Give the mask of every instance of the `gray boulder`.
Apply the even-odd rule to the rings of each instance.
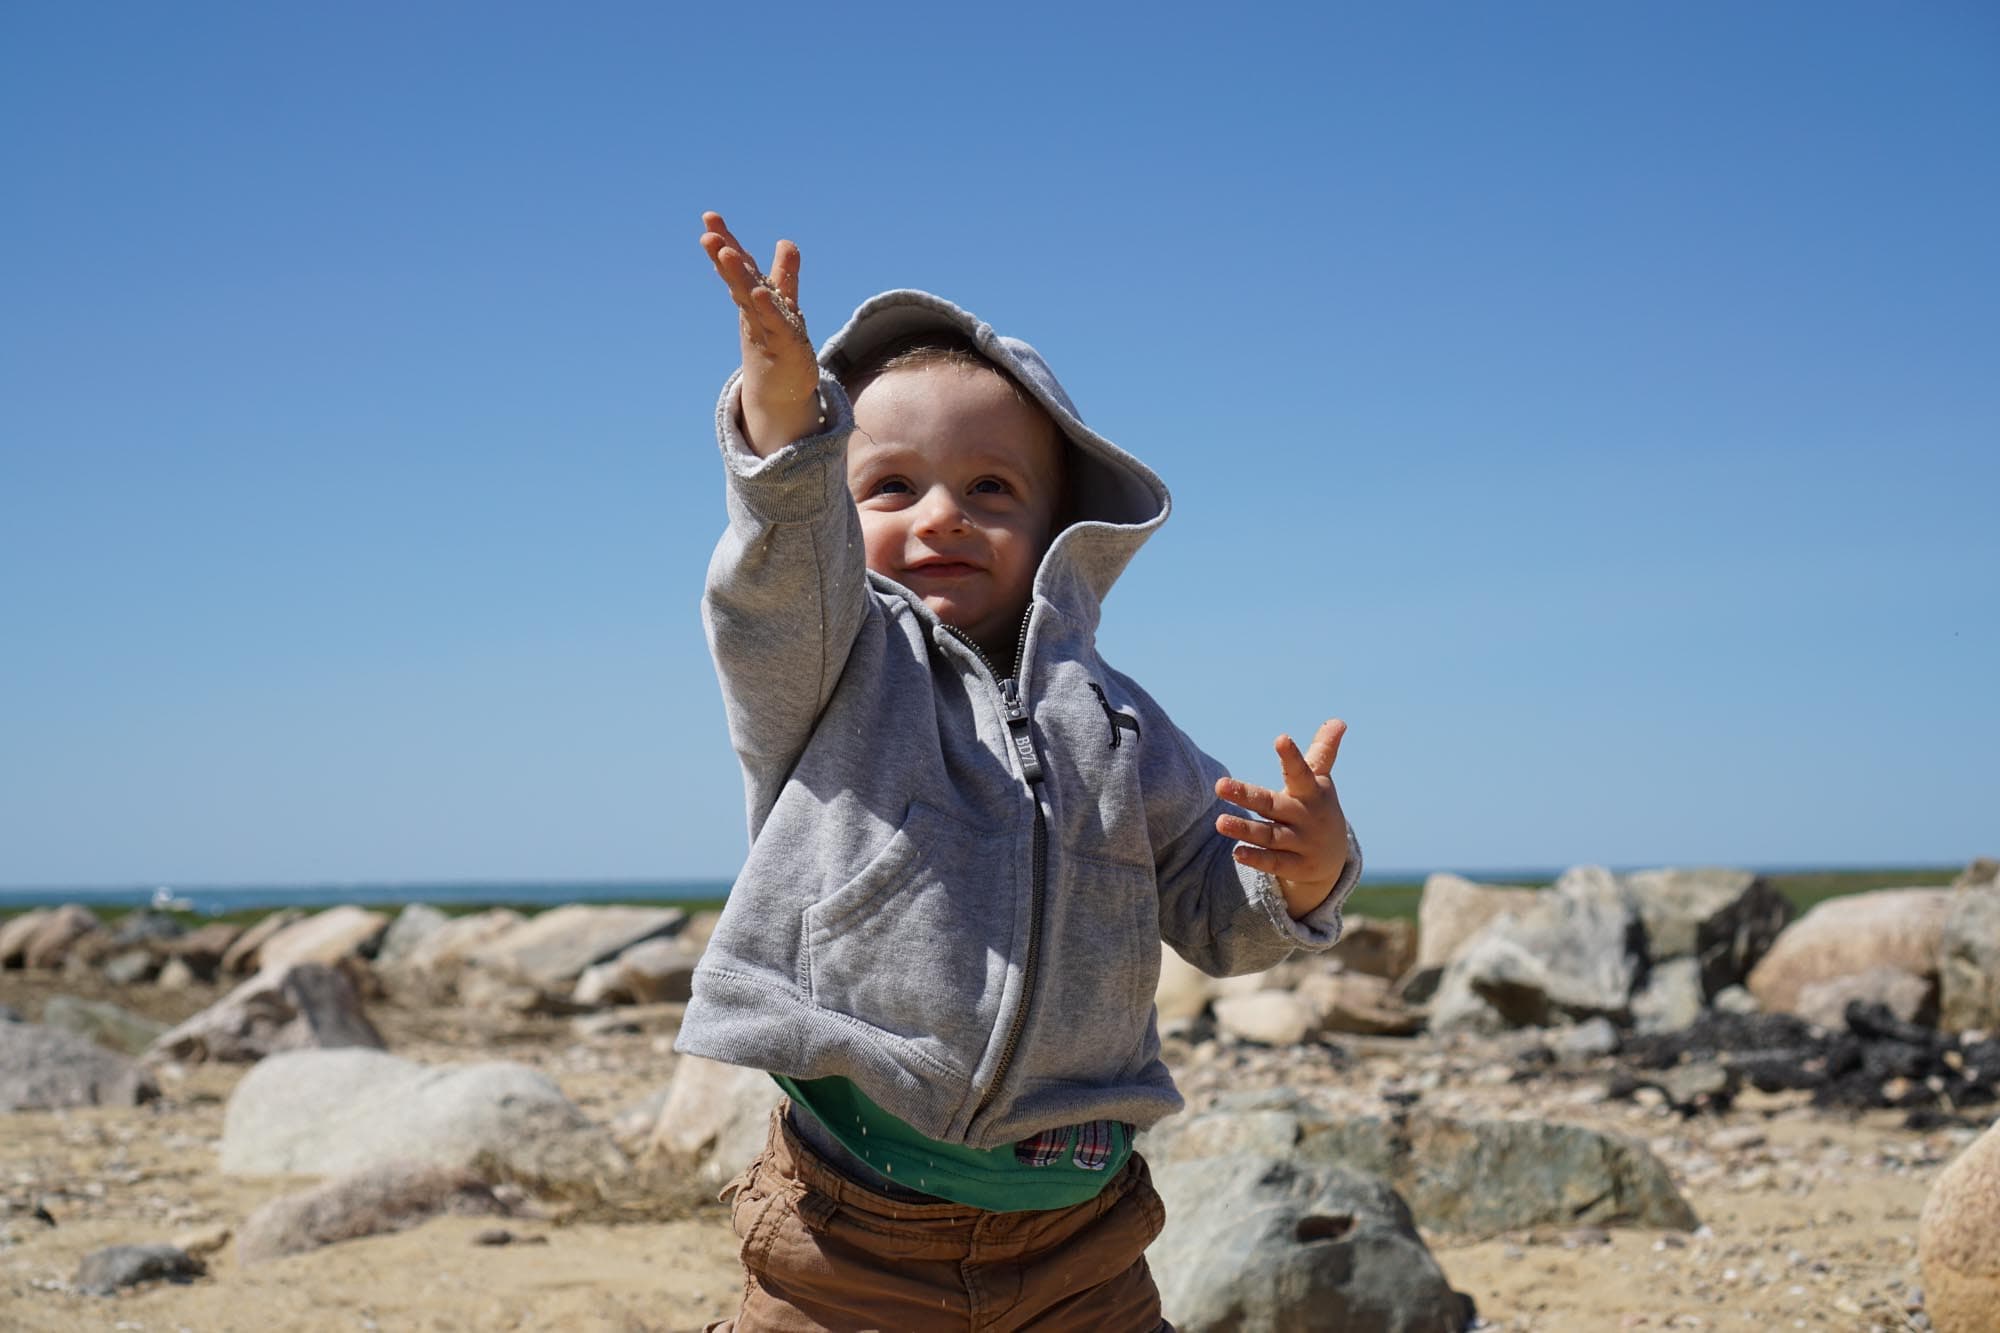
[[[30,909],[0,921],[0,968],[17,968],[25,965],[25,953],[27,944],[44,922],[54,915],[52,909]]]
[[[1744,982],[1767,1012],[1795,1012],[1801,990],[1813,983],[1864,972],[1877,965],[1895,967],[1925,977],[1936,973],[1944,926],[1953,904],[1953,890],[1915,887],[1877,890],[1823,900],[1785,929]]]
[[[506,1062],[433,1068],[368,1049],[283,1052],[259,1063],[238,1083],[225,1109],[220,1165],[226,1174],[343,1174],[400,1161],[475,1172],[487,1180],[514,1181],[539,1192],[592,1197],[629,1172],[629,1162],[606,1134],[568,1100],[546,1075]]]
[[[381,941],[375,960],[380,967],[388,967],[407,959],[424,940],[444,927],[450,918],[437,908],[421,903],[413,903],[406,906],[391,923]]]
[[[1698,961],[1704,997],[1743,980],[1794,916],[1791,903],[1762,877],[1741,869],[1702,868],[1645,870],[1626,875],[1624,881],[1645,929],[1647,954],[1655,964],[1672,959],[1693,958]]]
[[[521,979],[546,991],[567,993],[587,966],[616,956],[641,941],[673,933],[686,924],[687,914],[677,909],[573,904],[555,908],[522,922],[473,950],[467,959],[472,965]]]
[[[301,963],[259,972],[212,1005],[159,1037],[147,1052],[147,1059],[249,1063],[277,1052],[311,1048],[364,1047],[380,1049],[385,1042],[368,1019],[356,988],[343,970],[316,963]]]
[[[1940,1026],[1950,1031],[2000,1032],[2000,887],[1991,882],[1972,881],[1955,890],[1941,937],[1938,957]]]
[[[94,1251],[83,1259],[73,1283],[78,1290],[90,1295],[109,1296],[119,1289],[145,1281],[162,1280],[186,1282],[205,1274],[204,1264],[177,1248],[169,1245],[118,1245]]]
[[[1494,918],[1506,912],[1522,913],[1531,910],[1543,891],[1528,888],[1479,884],[1450,873],[1437,873],[1427,878],[1419,903],[1416,959],[1398,987],[1404,999],[1418,1003],[1431,998],[1448,966],[1468,942]]]
[[[27,1023],[0,1023],[0,1112],[91,1106],[132,1106],[158,1097],[159,1087],[149,1072],[133,1061],[102,1048],[77,1035]]]
[[[1938,989],[1933,979],[1894,966],[1878,965],[1863,971],[1814,981],[1801,987],[1791,1009],[1795,1015],[1821,1027],[1834,1031],[1845,1030],[1847,1007],[1851,1001],[1884,1005],[1901,1022],[1928,1024],[1936,1018]]]
[[[1431,1026],[1438,1031],[1546,1025],[1600,1015],[1622,1020],[1628,1015],[1630,994],[1643,958],[1644,936],[1639,917],[1623,885],[1607,869],[1581,866],[1566,872],[1552,889],[1539,895],[1526,910],[1501,912],[1466,943],[1445,972],[1432,1005]]]
[[[1167,1227],[1147,1252],[1167,1317],[1183,1333],[1459,1333],[1473,1323],[1473,1301],[1452,1289],[1417,1232],[1408,1208],[1386,1182],[1339,1166],[1246,1154],[1175,1162],[1154,1171],[1155,1184],[1166,1205]]]
[[[341,1241],[408,1229],[437,1216],[511,1216],[512,1212],[487,1183],[468,1171],[408,1162],[384,1162],[299,1193],[282,1196],[258,1208],[245,1221],[235,1240],[238,1261],[247,1266]]]
[[[120,945],[163,943],[186,933],[186,928],[173,916],[146,906],[125,914],[112,930],[113,941]]]
[[[164,1025],[107,1002],[90,1001],[67,995],[57,995],[46,1001],[41,1021],[47,1027],[77,1035],[108,1049],[130,1055],[140,1055],[167,1029]]]
[[[1298,1094],[1282,1090],[1226,1097],[1212,1110],[1150,1131],[1142,1144],[1150,1162],[1163,1163],[1251,1150],[1296,1161],[1341,1165],[1383,1177],[1400,1193],[1421,1225],[1436,1231],[1478,1236],[1544,1225],[1636,1226],[1691,1230],[1699,1223],[1659,1160],[1643,1145],[1577,1125],[1543,1121],[1466,1121],[1417,1115],[1391,1118],[1341,1116]]]
[[[160,960],[152,950],[144,946],[123,948],[106,959],[101,969],[105,979],[115,985],[128,986],[139,984],[152,978],[160,968]]]
[[[36,929],[26,938],[20,953],[22,964],[29,969],[51,969],[61,967],[71,949],[87,938],[104,931],[96,915],[80,905],[70,904],[56,909],[38,922]]]
[[[1693,956],[1682,956],[1655,963],[1644,984],[1633,994],[1630,1008],[1634,1026],[1643,1033],[1680,1031],[1693,1024],[1703,1012],[1705,999],[1701,960]]]
[[[267,915],[241,932],[225,950],[219,965],[222,974],[241,975],[255,972],[260,967],[260,955],[263,945],[276,935],[293,924],[304,919],[306,914],[298,909],[284,909]]]

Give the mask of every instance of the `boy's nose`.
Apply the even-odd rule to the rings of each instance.
[[[918,533],[954,531],[962,530],[966,525],[965,514],[956,497],[947,488],[935,487],[926,492],[916,507],[915,524]]]

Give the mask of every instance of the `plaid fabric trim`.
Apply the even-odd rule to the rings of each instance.
[[[1095,1120],[1079,1127],[1074,1159],[1076,1167],[1089,1171],[1100,1171],[1104,1169],[1114,1149],[1113,1123],[1106,1120]]]
[[[1065,1126],[1043,1131],[1030,1138],[1019,1141],[1013,1146],[1017,1162],[1032,1167],[1046,1167],[1060,1160],[1069,1146],[1072,1127]]]

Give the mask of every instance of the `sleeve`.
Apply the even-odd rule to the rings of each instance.
[[[1215,831],[1215,819],[1222,813],[1250,814],[1214,795],[1215,782],[1228,771],[1163,717],[1160,724],[1180,748],[1184,782],[1160,808],[1161,833],[1154,842],[1162,937],[1189,962],[1210,975],[1225,976],[1258,971],[1275,965],[1296,949],[1323,951],[1338,942],[1342,928],[1341,912],[1362,871],[1362,851],[1350,823],[1346,867],[1325,901],[1303,918],[1293,920],[1274,876],[1238,863],[1233,856],[1235,841]]]
[[[761,827],[833,691],[870,606],[859,522],[846,482],[846,450],[853,419],[847,397],[836,381],[821,374],[824,430],[759,458],[737,426],[740,372],[725,385],[717,409],[717,435],[725,466],[728,526],[711,559],[702,604],[704,626],[724,698],[729,734],[743,769],[751,836]]]

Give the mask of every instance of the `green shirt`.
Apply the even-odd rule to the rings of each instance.
[[[1131,1156],[1133,1127],[1108,1120],[1049,1131],[1023,1142],[984,1150],[928,1139],[869,1100],[850,1079],[838,1077],[802,1080],[772,1076],[796,1105],[811,1113],[833,1137],[887,1181],[946,1200],[1000,1213],[1068,1207],[1095,1197]]]

